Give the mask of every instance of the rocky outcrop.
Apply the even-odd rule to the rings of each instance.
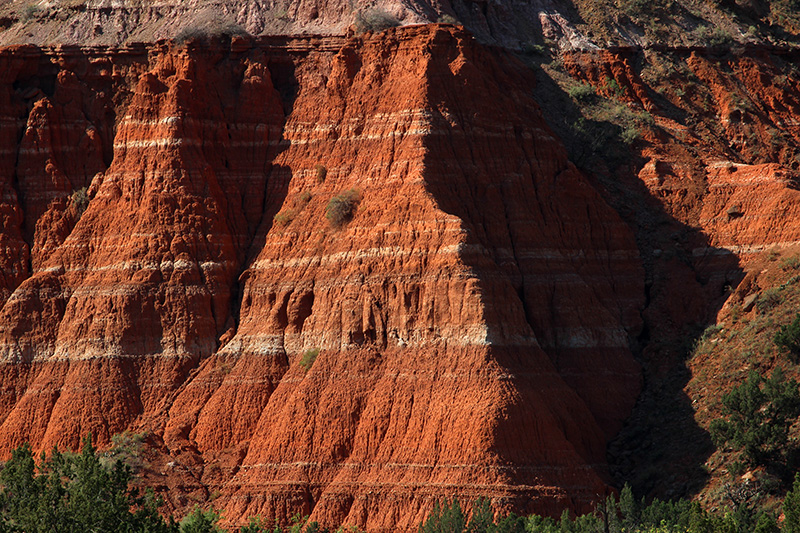
[[[253,514],[282,519],[299,510],[326,524],[350,523],[376,531],[415,526],[439,497],[489,495],[497,508],[557,513],[566,504],[583,509],[606,487],[605,441],[618,430],[636,398],[641,377],[628,345],[641,327],[643,273],[632,232],[575,167],[545,124],[526,87],[535,82],[522,65],[503,53],[485,49],[453,27],[433,26],[390,31],[370,38],[235,39],[223,50],[199,42],[118,49],[5,49],[0,59],[11,65],[2,85],[5,146],[20,162],[7,178],[3,237],[31,255],[30,267],[23,256],[17,277],[6,276],[6,302],[0,311],[1,447],[6,452],[27,439],[38,449],[75,445],[90,430],[101,444],[122,430],[148,431],[151,444],[172,460],[160,482],[172,507],[189,506],[186,494],[200,487],[221,493],[217,502],[232,522]],[[325,213],[331,199],[345,192],[351,200],[350,219],[333,225]]]
[[[800,29],[800,19],[790,2],[760,3],[758,10],[741,4],[734,6],[706,5],[701,9],[688,0],[676,0],[669,4],[661,2],[599,2],[595,0],[534,0],[526,2],[434,0],[419,2],[412,0],[245,0],[218,0],[212,3],[195,0],[71,0],[67,2],[14,0],[0,4],[0,45],[33,44],[37,45],[68,44],[116,46],[133,43],[216,35],[292,35],[305,34],[341,35],[349,31],[379,30],[398,25],[414,25],[440,22],[462,24],[481,41],[519,50],[535,51],[540,46],[552,43],[565,50],[597,50],[611,46],[657,47],[665,45],[676,46],[722,47],[737,44],[793,42]]]
[[[626,427],[609,449],[617,480],[631,482],[638,491],[667,498],[704,491],[713,447],[707,432],[708,420],[694,415],[699,412],[718,409],[720,395],[696,396],[697,388],[730,389],[727,375],[687,362],[705,326],[723,318],[748,296],[748,278],[798,245],[798,206],[797,57],[792,49],[753,47],[735,50],[684,48],[656,50],[616,49],[597,52],[564,54],[563,67],[572,77],[567,86],[591,85],[570,91],[587,120],[611,120],[635,134],[627,139],[634,158],[621,163],[598,164],[595,178],[604,185],[605,196],[635,230],[645,271],[647,300],[642,356],[648,385]],[[747,349],[729,355],[741,358]],[[705,361],[720,364],[715,356]],[[665,415],[664,405],[673,406]]]

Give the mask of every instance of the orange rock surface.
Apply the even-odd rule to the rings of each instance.
[[[644,275],[632,231],[569,160],[529,94],[533,76],[510,56],[483,48],[452,26],[411,27],[360,38],[235,39],[226,49],[195,43],[114,49],[7,49],[0,51],[3,148],[19,166],[0,170],[3,306],[0,312],[0,448],[5,454],[25,440],[36,448],[75,447],[88,431],[102,444],[123,430],[145,431],[162,458],[147,479],[178,509],[191,505],[191,495],[219,491],[218,505],[231,523],[259,513],[269,521],[301,512],[326,525],[354,524],[372,531],[414,528],[439,498],[490,496],[496,508],[557,513],[566,505],[583,510],[606,489],[605,442],[618,431],[637,397],[641,374],[628,346],[640,330]],[[360,199],[349,222],[335,227],[325,215],[331,197],[355,188]],[[309,351],[319,350],[313,364],[299,364]]]

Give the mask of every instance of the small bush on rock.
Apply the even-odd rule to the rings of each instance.
[[[797,270],[800,269],[800,254],[787,257],[781,261],[781,268],[785,271]]]
[[[774,342],[778,348],[785,352],[788,352],[792,361],[797,362],[800,358],[800,314],[797,314],[794,319],[790,324],[781,326],[779,330],[774,337]]]
[[[320,350],[319,348],[314,348],[305,351],[299,363],[302,368],[307,372],[311,367],[319,354]]]
[[[780,288],[771,288],[766,290],[761,294],[756,302],[756,309],[762,314],[766,313],[783,302],[783,296]]]
[[[273,217],[273,222],[276,227],[283,227],[288,226],[307,205],[312,200],[312,194],[308,191],[303,191],[291,199],[290,206],[283,209]]]
[[[324,165],[318,164],[315,166],[316,178],[317,182],[321,184],[325,181],[327,174],[327,169]]]
[[[203,41],[208,39],[208,32],[201,28],[194,26],[183,28],[176,36],[174,41],[178,44],[183,44],[192,41]]]
[[[456,25],[461,25],[461,23],[453,16],[449,14],[443,14],[438,17],[437,21],[438,23]]]
[[[568,89],[568,95],[575,100],[582,102],[585,102],[590,100],[596,96],[596,90],[591,85],[585,84],[580,84],[573,86]]]
[[[85,211],[88,206],[89,200],[86,186],[79,189],[74,191],[73,192],[70,197],[72,204],[75,206],[79,219]]]
[[[215,36],[217,34],[224,37],[230,38],[235,36],[244,37],[250,35],[243,27],[238,24],[234,23],[230,23],[221,27],[214,32]]]
[[[294,219],[295,213],[290,210],[282,211],[273,216],[273,220],[274,224],[279,227],[287,226]]]
[[[355,17],[355,26],[358,33],[363,33],[367,31],[378,32],[383,31],[389,28],[400,26],[400,21],[394,16],[379,8],[372,8],[357,13]]]
[[[342,192],[330,200],[326,208],[326,217],[333,227],[340,227],[351,220],[361,199],[361,195],[359,190],[354,188]]]
[[[40,9],[36,4],[27,4],[23,10],[22,15],[22,21],[27,22],[35,18],[39,15]]]

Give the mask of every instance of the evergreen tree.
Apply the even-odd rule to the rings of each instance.
[[[626,483],[620,493],[619,509],[621,516],[621,526],[624,531],[633,531],[640,525],[640,508],[639,504],[634,497],[633,492],[629,484]]]
[[[42,454],[39,467],[35,465],[30,446],[24,445],[14,451],[0,474],[0,512],[4,531],[32,533],[71,533],[123,531],[149,533],[178,533],[175,523],[168,523],[158,514],[156,500],[149,494],[140,497],[137,490],[129,487],[131,480],[130,469],[118,461],[112,468],[102,467],[90,437],[86,437],[81,454],[63,454],[54,449],[49,458]]]
[[[217,525],[220,516],[214,509],[202,510],[199,506],[195,506],[192,512],[181,521],[180,528],[180,533],[224,533]]]
[[[473,506],[472,515],[466,528],[466,532],[471,533],[482,533],[490,530],[489,528],[494,525],[494,514],[491,508],[490,501],[485,498],[479,498]]]
[[[800,533],[800,473],[796,473],[795,476],[792,490],[788,492],[784,500],[782,509],[784,515],[784,519],[782,531],[785,533]]]
[[[776,367],[771,377],[766,380],[755,371],[751,371],[746,382],[739,386],[723,397],[723,412],[726,416],[726,420],[715,420],[711,426],[712,437],[718,446],[731,441],[736,448],[743,450],[745,458],[753,465],[761,465],[776,461],[785,462],[788,450],[788,440],[789,429],[800,414],[800,394],[796,380],[787,380],[781,369]]]

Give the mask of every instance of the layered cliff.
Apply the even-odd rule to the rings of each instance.
[[[2,395],[0,445],[5,452],[27,440],[37,449],[74,445],[89,431],[102,443],[125,429],[146,433],[158,460],[148,479],[179,509],[214,491],[231,522],[259,513],[269,520],[303,512],[325,524],[349,523],[375,530],[413,527],[441,496],[491,496],[496,508],[558,512],[565,505],[584,509],[610,482],[605,462],[605,441],[618,431],[637,397],[641,374],[628,346],[641,329],[644,274],[633,232],[572,163],[547,126],[528,89],[536,82],[525,67],[504,52],[482,48],[461,29],[431,25],[354,38],[234,39],[223,46],[200,41],[113,49],[17,47],[3,50],[3,150],[17,166],[3,169],[4,302],[0,315]],[[345,191],[355,204],[350,220],[333,225],[325,213],[331,199]]]
[[[645,271],[646,302],[641,357],[645,373],[645,390],[625,428],[610,446],[609,455],[618,483],[631,482],[639,493],[672,497],[715,492],[719,460],[708,434],[708,411],[718,416],[721,392],[732,389],[731,373],[718,371],[719,359],[706,358],[701,365],[687,360],[705,327],[720,319],[729,328],[728,310],[754,291],[747,279],[796,246],[798,239],[798,155],[800,151],[796,119],[798,86],[797,55],[795,49],[757,47],[717,49],[667,48],[656,50],[629,48],[563,54],[561,65],[541,64],[543,80],[556,82],[561,99],[539,91],[548,118],[568,145],[571,156],[582,167],[590,170],[606,198],[635,231]],[[757,362],[739,352],[724,356],[745,370],[784,363]],[[697,390],[712,390],[717,394],[697,394]]]

